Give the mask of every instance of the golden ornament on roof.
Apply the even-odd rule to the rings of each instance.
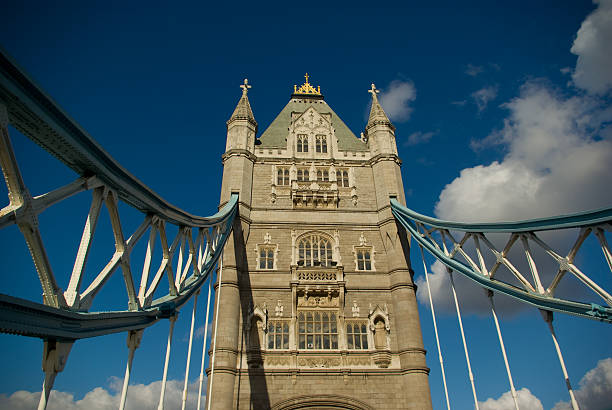
[[[321,94],[320,86],[317,86],[316,90],[309,82],[309,76],[307,72],[305,75],[305,83],[298,88],[295,84],[294,87],[294,94],[320,95],[322,95]]]

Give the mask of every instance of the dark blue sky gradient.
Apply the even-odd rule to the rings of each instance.
[[[218,202],[221,179],[221,155],[225,148],[225,124],[240,97],[239,85],[246,76],[253,87],[248,94],[261,134],[287,102],[295,84],[302,84],[305,71],[311,75],[311,84],[320,85],[327,102],[357,136],[365,127],[369,101],[368,90],[372,82],[384,90],[393,80],[411,81],[418,92],[409,121],[395,123],[408,206],[431,216],[440,193],[464,168],[503,159],[503,146],[474,152],[468,144],[501,128],[508,111],[501,104],[517,96],[521,85],[534,78],[547,83],[560,94],[572,93],[560,68],[576,66],[576,56],[568,52],[582,22],[595,6],[589,1],[516,1],[501,3],[488,0],[463,2],[309,2],[141,2],[21,1],[3,5],[0,44],[47,93],[124,167],[170,202],[196,215],[214,214]],[[508,319],[504,331],[516,356],[517,388],[528,387],[549,408],[567,396],[548,334],[537,312]],[[58,388],[80,397],[98,385],[108,389],[108,377],[124,375],[125,334],[98,341],[84,341],[72,351],[67,370],[56,379]],[[508,389],[490,319],[472,316],[465,319],[476,365],[481,367],[477,384],[481,400],[499,396]],[[602,358],[610,356],[609,329],[595,322],[559,331],[564,340],[574,384]],[[19,370],[0,376],[0,393],[40,389],[40,341],[2,335],[0,347],[9,353],[8,366]],[[11,128],[11,134],[23,173],[34,195],[71,181],[73,174]],[[50,211],[43,219],[70,240],[56,244],[54,260],[65,269],[71,269],[89,199],[85,196],[73,199],[64,211]],[[148,383],[161,378],[167,323],[147,332],[137,357],[133,382]],[[447,347],[448,376],[457,381],[451,389],[456,396],[454,408],[470,408],[471,399],[454,318],[442,315],[440,327],[453,347]],[[435,409],[445,407],[428,308],[420,307]],[[30,271],[0,280],[1,293],[10,293],[18,281],[18,294],[39,296],[38,279]],[[185,309],[176,334],[176,359],[169,378],[182,379],[189,314]],[[498,86],[498,97],[479,113],[469,94],[486,86]],[[0,237],[8,246],[0,256],[17,258],[29,267],[29,257],[22,244]],[[429,143],[407,146],[407,137],[416,132],[435,132]],[[581,344],[580,333],[592,338],[592,350],[570,357]],[[545,375],[534,372],[531,356],[542,357]],[[483,66],[483,73],[474,77],[464,74],[468,65]],[[126,219],[126,237],[139,222],[137,215]],[[77,222],[64,226],[58,220],[78,212]],[[192,377],[199,369],[199,355],[194,354]],[[108,252],[91,258],[103,265]],[[120,289],[122,279],[117,273],[112,279]],[[560,325],[575,323],[560,317]],[[451,103],[466,100],[465,106]]]

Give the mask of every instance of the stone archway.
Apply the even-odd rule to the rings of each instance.
[[[296,410],[300,409],[315,410],[374,410],[372,407],[361,401],[348,397],[336,395],[309,395],[307,396],[300,396],[281,401],[272,406],[271,410]]]

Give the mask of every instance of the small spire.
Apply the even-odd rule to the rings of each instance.
[[[368,91],[372,96],[372,104],[367,126],[365,127],[368,128],[372,125],[379,124],[387,124],[393,127],[391,123],[379,102],[377,96],[380,92],[372,82],[371,87]]]
[[[257,126],[250,104],[247,94],[248,94],[248,90],[252,87],[248,82],[248,79],[245,78],[243,82],[240,86],[242,90],[242,95],[233,113],[228,122],[228,126],[231,121],[238,120],[238,119],[247,120],[253,123],[253,125]]]

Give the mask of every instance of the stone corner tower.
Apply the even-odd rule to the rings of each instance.
[[[209,396],[213,409],[299,409],[303,408],[372,409],[431,409],[428,375],[409,260],[408,239],[403,231],[399,232],[390,210],[390,196],[405,202],[394,128],[378,101],[376,87],[371,84],[372,106],[368,122],[361,138],[357,138],[325,101],[320,89],[311,85],[306,74],[306,82],[293,90],[290,100],[266,130],[256,140],[257,126],[247,95],[250,87],[245,79],[237,107],[227,123],[227,137],[221,197],[222,205],[232,193],[239,193],[239,216],[224,251],[221,285],[216,287],[219,303],[214,352],[214,376],[209,375]]]

